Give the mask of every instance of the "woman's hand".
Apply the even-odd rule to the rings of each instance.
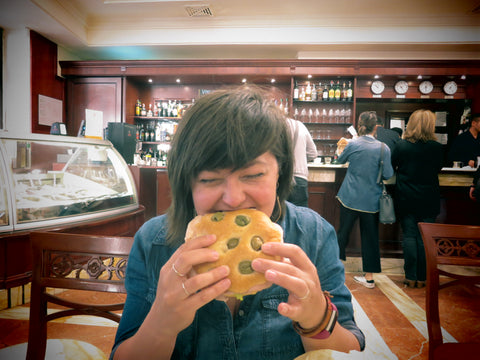
[[[169,332],[168,336],[174,336],[191,324],[198,309],[225,292],[230,286],[230,280],[226,277],[229,273],[229,266],[221,266],[202,274],[196,274],[193,270],[193,266],[198,264],[216,261],[219,255],[216,251],[206,248],[217,240],[213,234],[199,237],[180,246],[162,268],[160,272],[156,296],[151,312],[158,314],[158,321],[162,324],[158,330]]]
[[[280,314],[298,322],[303,328],[307,329],[317,326],[321,321],[327,305],[321,287],[316,268],[302,249],[296,245],[284,243],[264,243],[261,250],[266,254],[284,257],[284,262],[264,259],[257,259],[252,262],[252,266],[254,270],[264,273],[267,280],[284,288],[289,292],[288,302],[279,304],[278,309]]]

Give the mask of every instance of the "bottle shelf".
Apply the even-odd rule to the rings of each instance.
[[[353,104],[353,99],[351,100],[318,100],[314,101],[310,100],[299,100],[293,99],[293,103],[296,104]]]
[[[340,123],[316,122],[306,122],[302,121],[304,125],[309,126],[309,125],[322,126],[349,126],[354,125],[350,122],[346,123]]]
[[[155,121],[173,121],[171,120],[177,121],[182,119],[179,117],[158,117],[140,116],[134,116],[135,121],[136,120]]]
[[[156,145],[169,144],[172,142],[170,141],[145,141],[137,140],[137,143],[141,143],[143,146],[143,144],[148,145]]]

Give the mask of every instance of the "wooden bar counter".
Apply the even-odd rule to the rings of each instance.
[[[474,169],[462,169],[444,168],[439,175],[439,179],[441,190],[441,211],[436,221],[442,223],[480,225],[480,204],[469,199],[469,188],[473,181]],[[339,226],[339,220],[340,204],[336,196],[345,176],[348,165],[324,165],[309,164],[309,207],[318,212],[338,230]],[[398,221],[390,225],[381,224],[379,229],[381,257],[403,257],[402,242],[402,234],[400,225]],[[347,256],[359,256],[361,252],[361,246],[358,222],[353,229],[347,249]],[[395,180],[395,176],[386,181],[388,191],[393,195]]]

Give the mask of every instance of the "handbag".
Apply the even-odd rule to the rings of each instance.
[[[380,162],[380,166],[378,175],[377,179],[377,183],[382,185],[382,193],[379,200],[379,222],[383,224],[392,224],[396,222],[395,210],[394,207],[393,198],[387,193],[385,185],[382,178],[383,168],[383,155],[385,143],[382,143],[381,150]]]

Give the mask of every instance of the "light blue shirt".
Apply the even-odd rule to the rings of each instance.
[[[294,331],[291,320],[279,314],[277,308],[280,302],[286,302],[289,294],[284,288],[274,285],[254,295],[245,296],[234,318],[226,304],[221,301],[214,300],[198,310],[192,324],[178,334],[172,359],[198,359],[213,360],[242,359],[291,360],[305,352],[300,336]],[[287,203],[286,215],[281,225],[284,230],[284,241],[299,245],[317,267],[322,289],[330,292],[339,312],[338,322],[353,333],[357,338],[363,350],[365,343],[364,335],[354,321],[351,295],[345,284],[344,267],[340,260],[335,230],[329,223],[312,210]],[[111,358],[118,344],[134,335],[144,320],[155,298],[160,269],[176,249],[165,245],[166,225],[165,215],[148,220],[138,231],[129,258],[126,275],[127,298],[121,321],[119,325]]]
[[[382,186],[377,183],[377,179],[380,165],[381,145],[382,143],[371,136],[361,136],[350,141],[342,152],[337,161],[343,164],[348,162],[349,164],[347,172],[337,195],[337,199],[346,207],[354,210],[372,213],[379,212],[379,199],[382,192]],[[394,172],[391,163],[391,154],[388,146],[384,146],[383,159],[384,160],[382,178],[387,179],[393,176]]]

